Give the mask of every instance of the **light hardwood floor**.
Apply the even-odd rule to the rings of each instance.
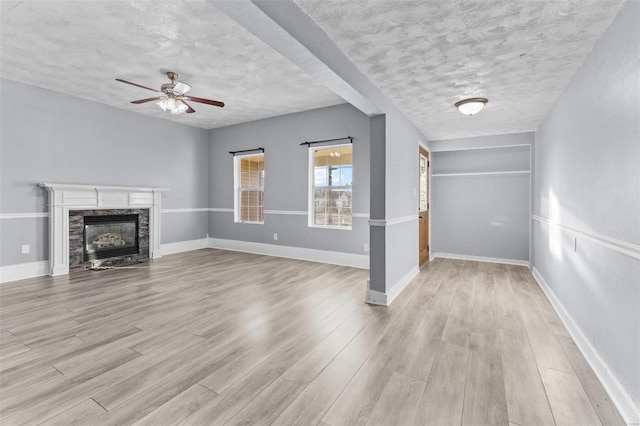
[[[0,285],[0,424],[191,425],[435,425],[625,424],[526,267],[437,259],[424,269],[388,308],[363,304],[367,271],[322,264],[216,250],[201,250],[165,257],[148,264],[99,272],[85,271],[62,277],[45,277]]]

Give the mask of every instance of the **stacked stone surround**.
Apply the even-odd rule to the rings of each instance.
[[[69,267],[76,269],[85,269],[93,267],[99,267],[116,266],[144,261],[148,261],[149,257],[149,209],[108,209],[103,210],[69,210]],[[126,214],[138,214],[138,233],[139,253],[111,258],[84,262],[84,216],[122,215]]]

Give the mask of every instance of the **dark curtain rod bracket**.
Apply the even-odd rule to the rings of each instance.
[[[314,144],[324,143],[329,142],[344,140],[349,139],[352,144],[353,142],[354,137],[348,136],[347,137],[331,139],[314,141],[306,141],[300,144],[302,147],[302,145],[306,145],[309,147]]]
[[[259,148],[243,150],[235,151],[230,151],[228,152],[234,156],[237,154],[245,153],[250,152],[260,151],[263,153],[265,152],[264,148],[260,147]]]

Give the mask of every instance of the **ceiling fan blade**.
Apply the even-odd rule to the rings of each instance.
[[[153,101],[160,100],[164,98],[164,96],[159,96],[161,97],[157,97],[142,99],[133,101],[130,103],[136,104],[140,104]]]
[[[196,112],[188,103],[183,100],[185,99],[181,99],[181,101],[189,108],[184,112],[189,113],[194,113]]]
[[[192,86],[186,83],[182,82],[177,82],[173,89],[173,93],[176,93],[182,95],[189,91],[192,87]]]
[[[128,84],[138,87],[156,92],[161,92],[158,90],[154,89],[144,86],[131,82],[127,81],[122,79],[116,78],[116,82],[117,81]]]
[[[185,98],[191,101],[217,106],[220,107],[224,107],[225,105],[223,102],[212,100],[197,97],[189,96]]]

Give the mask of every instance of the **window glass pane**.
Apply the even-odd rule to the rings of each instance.
[[[320,149],[314,151],[314,164],[317,166],[325,166],[329,165],[328,158],[328,151],[326,150]]]
[[[327,225],[333,225],[337,226],[340,225],[340,215],[338,209],[332,207],[328,209],[327,214]]]
[[[420,155],[419,173],[420,177],[420,188],[419,211],[427,211],[427,184],[428,180],[427,171],[427,161],[426,157],[421,154]]]
[[[325,225],[327,224],[326,219],[326,210],[324,209],[316,209],[314,212],[314,223],[320,225]]]
[[[327,191],[323,189],[316,189],[314,192],[314,207],[316,210],[319,209],[323,209],[327,206],[326,193]]]
[[[341,167],[339,166],[330,166],[330,181],[329,185],[334,186],[340,186],[341,184]]]
[[[335,207],[343,209],[351,209],[351,190],[333,190],[332,193],[333,200]]]
[[[328,186],[328,182],[327,167],[325,166],[320,167],[316,166],[315,168],[314,166],[314,186]]]
[[[348,147],[343,147],[341,150],[341,154],[342,162],[345,164],[352,164],[352,147],[350,146]]]
[[[352,184],[352,166],[350,165],[345,165],[347,166],[342,166],[341,171],[341,184],[347,186],[351,186]]]

